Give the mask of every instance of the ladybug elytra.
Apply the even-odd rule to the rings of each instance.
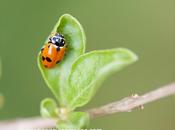
[[[47,68],[51,68],[53,67],[63,59],[64,57],[65,52],[66,48],[65,40],[63,36],[64,35],[58,34],[60,33],[55,33],[54,35],[50,37],[48,43],[45,45],[44,46],[41,50],[41,58],[43,66]]]

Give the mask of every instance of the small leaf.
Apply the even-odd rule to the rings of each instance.
[[[43,117],[51,118],[59,116],[57,114],[57,106],[54,100],[50,98],[45,98],[47,99],[42,100],[40,108],[40,112]]]
[[[81,112],[72,112],[74,113],[70,113],[68,117],[68,120],[64,121],[63,120],[58,122],[57,124],[57,128],[60,129],[79,129],[86,128],[89,123],[89,115],[87,113]]]
[[[38,59],[38,65],[43,77],[46,82],[48,86],[54,94],[62,106],[66,106],[66,104],[64,100],[64,89],[67,85],[67,82],[68,76],[70,72],[73,61],[78,57],[84,53],[85,49],[85,43],[86,41],[85,34],[82,27],[78,21],[75,18],[68,14],[66,14],[61,16],[58,22],[54,28],[52,32],[56,32],[61,34],[65,37],[65,41],[67,45],[67,49],[66,54],[63,60],[58,64],[54,68],[48,69],[44,67],[43,66],[41,62],[41,57],[39,52]],[[47,42],[49,40],[46,40],[46,44]]]
[[[69,86],[65,92],[68,104],[71,110],[84,105],[92,98],[92,97],[103,80],[108,77],[108,75],[115,72],[120,70],[126,66],[136,61],[137,60],[137,56],[132,52],[130,50],[119,48],[120,49],[103,50],[90,52],[85,54],[81,56],[74,62],[69,79]]]

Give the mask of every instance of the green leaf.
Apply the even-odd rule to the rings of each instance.
[[[66,92],[65,93],[70,110],[71,109],[85,105],[92,97],[103,80],[108,77],[108,75],[115,72],[120,70],[126,66],[136,61],[137,60],[137,56],[132,52],[130,50],[126,49],[118,48],[120,49],[103,50],[97,51],[93,51],[85,54],[79,57],[75,62],[72,67],[71,73],[69,77],[69,85]]]
[[[54,68],[48,69],[44,67],[43,66],[41,62],[41,57],[39,52],[38,59],[38,65],[44,79],[48,86],[56,97],[62,106],[66,106],[66,102],[64,100],[64,89],[67,85],[67,82],[68,76],[70,72],[73,61],[78,57],[84,53],[85,49],[85,43],[86,41],[85,34],[82,27],[78,21],[75,18],[68,14],[66,14],[61,16],[58,22],[54,28],[52,32],[55,32],[60,33],[63,35],[64,35],[67,46],[67,49],[66,54],[63,60],[58,64]],[[48,40],[47,38],[46,42],[46,44]]]
[[[70,113],[67,120],[62,120],[58,121],[57,126],[58,129],[79,129],[86,128],[89,123],[89,121],[90,119],[88,114],[83,112],[72,112],[74,113]]]
[[[51,118],[56,117],[58,117],[57,111],[58,113],[57,105],[54,100],[50,98],[45,98],[47,99],[42,100],[40,107],[40,112],[43,117]]]

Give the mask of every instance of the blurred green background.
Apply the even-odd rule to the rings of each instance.
[[[36,56],[42,45],[60,16],[65,13],[69,13],[76,17],[84,27],[87,37],[87,51],[120,47],[125,47],[130,49],[139,55],[140,60],[136,63],[122,71],[108,78],[91,102],[81,109],[85,109],[95,107],[117,100],[134,93],[141,94],[161,86],[170,82],[174,81],[175,77],[175,0],[106,0],[87,0],[89,1],[79,0],[70,1],[52,0],[0,0],[0,55],[2,62],[2,75],[0,81],[0,91],[5,97],[5,106],[0,111],[0,120],[39,115],[39,105],[41,100],[46,97],[53,97],[43,80],[36,64]],[[175,97],[169,97],[150,104],[146,105],[144,111],[138,110],[128,113],[120,113],[105,117],[92,120],[90,126],[92,128],[100,128],[104,130],[153,130],[175,130]]]

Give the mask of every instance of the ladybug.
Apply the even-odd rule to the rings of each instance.
[[[48,42],[41,50],[41,59],[43,66],[47,68],[51,68],[55,66],[58,63],[64,58],[65,50],[66,50],[66,46],[64,36],[58,33],[54,34],[54,35],[50,37]]]

